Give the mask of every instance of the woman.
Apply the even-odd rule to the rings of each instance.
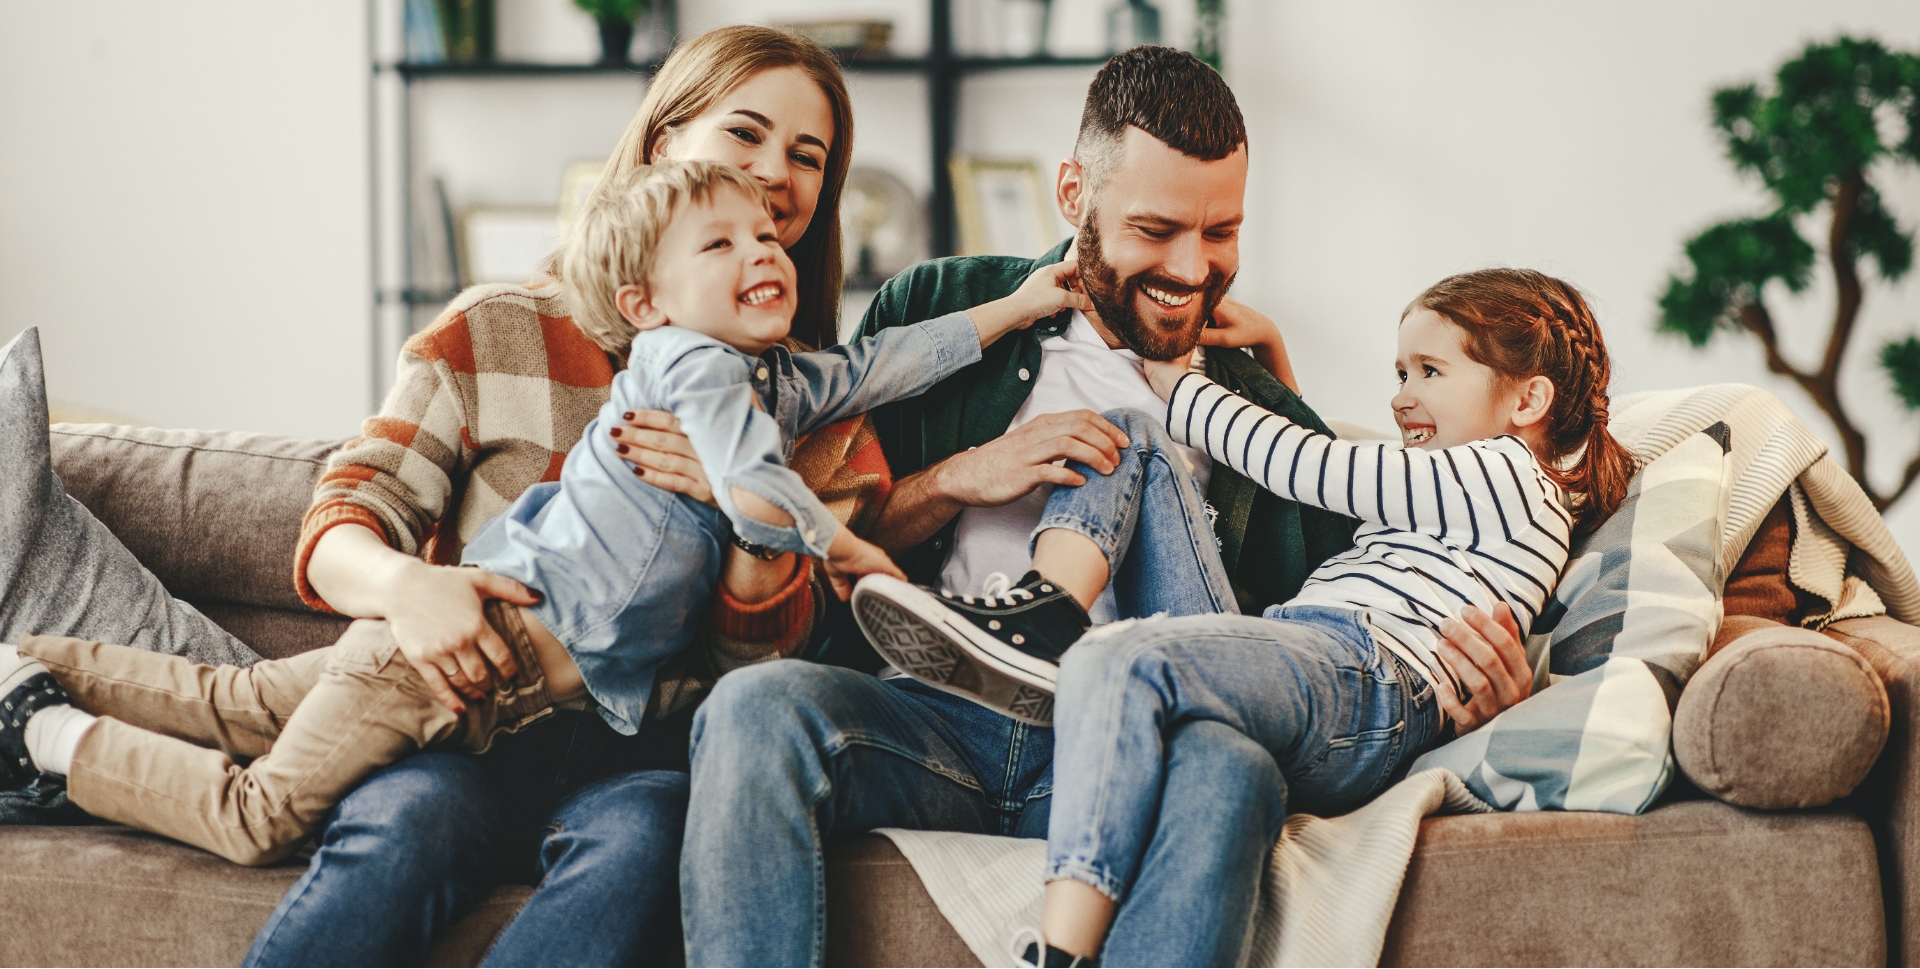
[[[420,963],[434,937],[494,883],[530,878],[537,890],[497,940],[488,960],[501,964],[631,964],[644,958],[649,933],[677,931],[677,857],[685,800],[686,733],[694,703],[726,668],[769,655],[793,655],[806,643],[815,597],[808,574],[790,557],[768,562],[735,552],[703,643],[663,673],[644,727],[633,737],[619,736],[591,709],[568,711],[503,742],[485,757],[423,753],[374,776],[335,810],[307,872],[274,911],[248,955],[247,964]],[[453,565],[475,530],[532,484],[557,478],[561,461],[605,399],[626,347],[596,344],[572,323],[556,286],[480,287],[460,295],[436,323],[409,341],[389,400],[358,439],[332,459],[304,523],[295,580],[310,604],[357,617],[386,619],[407,656],[450,707],[491,688],[491,659],[505,650],[481,616],[485,598],[528,604],[534,595],[509,580]],[[794,337],[815,345],[833,342],[841,273],[837,208],[852,143],[852,117],[843,79],[828,52],[795,36],[764,28],[731,26],[684,44],[663,67],[610,162],[615,173],[662,158],[731,162],[761,180],[775,201],[777,229],[799,272],[801,304]],[[860,528],[891,482],[862,421],[816,433],[796,453],[794,466]],[[663,484],[691,494],[699,485],[679,480]]]

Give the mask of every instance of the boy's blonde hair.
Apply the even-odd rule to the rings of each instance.
[[[760,183],[738,168],[717,162],[695,161],[639,166],[603,177],[575,219],[553,265],[577,327],[608,353],[624,358],[637,331],[619,312],[614,295],[622,285],[635,284],[650,291],[659,242],[672,220],[688,204],[706,204],[718,191],[731,189],[771,212],[769,199]]]

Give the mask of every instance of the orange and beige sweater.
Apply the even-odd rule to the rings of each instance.
[[[391,391],[378,414],[364,422],[362,434],[331,457],[303,523],[296,553],[295,582],[302,599],[319,609],[331,609],[307,580],[308,561],[320,537],[334,526],[357,523],[383,536],[391,547],[437,564],[456,564],[468,540],[532,484],[558,480],[565,457],[610,395],[611,378],[625,362],[596,346],[572,321],[558,286],[487,285],[470,288],[456,297],[435,322],[406,341]],[[758,660],[797,655],[808,643],[824,587],[809,564],[779,593],[762,603],[746,604],[717,589],[707,623],[689,654],[663,670],[652,713],[663,717],[701,699],[720,673]],[[884,504],[893,480],[869,421],[863,416],[822,428],[798,442],[791,465],[843,523],[863,532]]]

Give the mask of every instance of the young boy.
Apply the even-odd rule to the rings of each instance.
[[[780,246],[763,189],[729,165],[690,163],[656,166],[598,190],[567,241],[558,266],[577,323],[633,335],[629,366],[614,379],[611,398],[564,463],[560,481],[531,488],[469,544],[462,562],[519,580],[544,596],[533,608],[488,602],[486,615],[513,655],[496,663],[494,693],[458,712],[439,704],[382,622],[357,621],[336,646],[245,669],[201,666],[140,650],[48,636],[0,647],[0,785],[26,786],[43,773],[65,774],[72,801],[98,817],[170,836],[246,865],[271,864],[294,851],[321,817],[368,773],[423,747],[444,743],[483,752],[499,732],[518,730],[564,704],[589,702],[621,733],[637,730],[658,667],[686,646],[717,577],[724,543],[820,556],[839,587],[866,573],[900,574],[882,551],[847,531],[784,464],[796,435],[920,391],[969,364],[1000,335],[1084,301],[1060,285],[1071,270],[1049,266],[1008,298],[841,348],[791,355],[783,346],[796,304],[794,266]],[[599,426],[636,409],[668,409],[679,420],[714,487],[717,509],[655,488],[636,477]]]

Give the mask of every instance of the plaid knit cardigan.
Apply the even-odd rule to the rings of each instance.
[[[375,531],[396,549],[437,564],[454,564],[479,528],[535,483],[558,480],[565,456],[609,397],[612,376],[625,362],[603,351],[573,324],[558,286],[485,285],[461,292],[433,324],[407,341],[400,358],[395,385],[379,413],[364,423],[362,435],[331,456],[304,519],[295,559],[295,585],[303,600],[318,609],[333,611],[308,582],[307,565],[320,536],[337,525],[353,523]],[[721,590],[691,652],[670,662],[656,691],[655,716],[665,716],[698,700],[721,672],[764,659],[797,655],[808,642],[825,588],[809,564],[778,594],[763,603],[744,605]],[[822,428],[799,442],[791,465],[844,523],[860,532],[871,524],[891,489],[892,477],[868,419],[863,416]]]

